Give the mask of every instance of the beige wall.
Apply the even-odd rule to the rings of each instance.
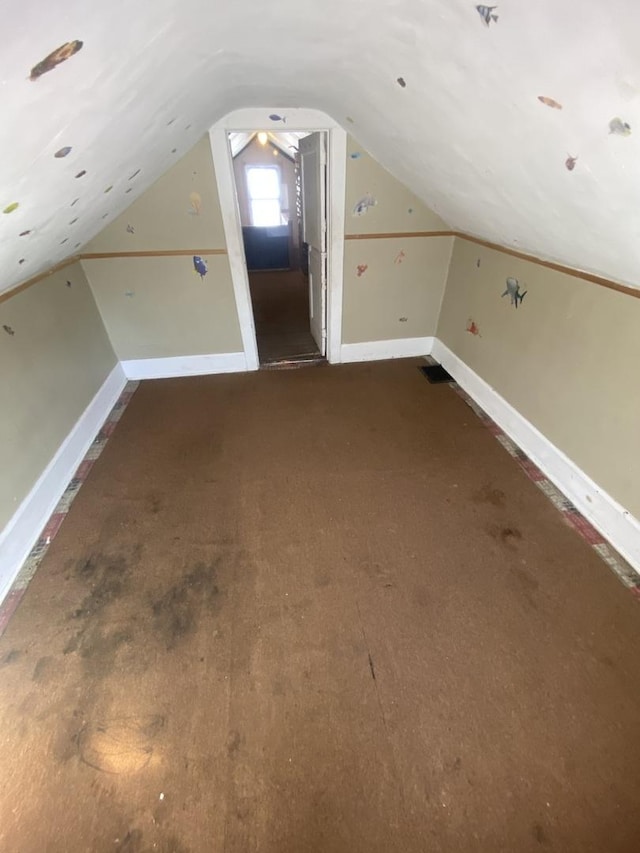
[[[449,226],[432,211],[405,186],[390,174],[352,138],[348,137],[347,145],[345,234],[365,234],[395,232],[435,231],[450,230]],[[368,193],[378,202],[363,215],[354,217],[353,212],[356,202]]]
[[[351,343],[435,335],[453,239],[449,237],[403,239],[401,238],[345,241],[343,316],[343,343]],[[358,276],[356,267],[367,264],[366,272]]]
[[[640,519],[640,395],[637,391],[637,375],[640,362],[640,300],[461,239],[456,239],[438,330],[440,339],[608,493]],[[517,311],[502,294],[507,276],[517,277],[527,294]],[[465,331],[469,320],[476,322],[480,337]]]
[[[206,136],[84,249],[83,253],[114,253],[189,250],[182,255],[89,259],[82,262],[112,344],[119,359],[169,357],[243,351],[209,140]],[[209,268],[203,278],[194,269],[193,254],[201,254]],[[223,254],[207,254],[207,250],[223,250]],[[197,193],[201,201],[194,200],[191,193]]]
[[[4,527],[33,486],[71,429],[97,392],[117,361],[106,334],[90,290],[80,265],[76,264],[64,269],[0,303],[0,398],[2,402],[0,417],[0,528]],[[11,336],[3,328],[8,325],[15,333]]]
[[[348,343],[428,336],[435,335],[439,310],[444,290],[453,242],[453,237],[412,237],[348,239],[348,235],[390,234],[401,232],[432,232],[449,230],[447,225],[379,164],[352,139],[348,138],[346,173],[346,196],[343,319],[342,343]],[[373,195],[377,203],[361,216],[352,214],[356,203],[367,194]],[[367,270],[358,274],[359,265]]]
[[[225,240],[209,140],[206,134],[199,142],[118,217],[82,249],[82,253],[105,253],[162,250],[187,250],[225,248]],[[191,201],[191,193],[197,193],[201,198],[200,213],[196,214]],[[134,233],[127,231],[128,224],[134,229]]]
[[[195,272],[191,256],[113,258],[83,261],[98,306],[116,354],[121,360],[233,352],[243,351],[227,255],[208,255],[208,273],[203,279]]]

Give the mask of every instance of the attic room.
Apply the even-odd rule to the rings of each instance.
[[[640,848],[640,668],[640,397],[635,376],[640,359],[640,60],[637,53],[640,7],[628,0],[603,6],[594,0],[478,5],[461,0],[354,4],[281,0],[268,8],[248,0],[222,8],[200,0],[25,3],[4,9],[0,152],[0,733],[0,850],[51,851],[334,853],[556,851],[626,853]]]

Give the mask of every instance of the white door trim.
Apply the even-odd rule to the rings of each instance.
[[[326,131],[328,135],[328,169],[327,192],[328,228],[327,291],[327,357],[330,363],[341,362],[344,238],[346,163],[346,131],[324,112],[301,108],[250,108],[229,113],[210,128],[209,135],[218,190],[234,291],[243,344],[248,370],[256,370],[259,366],[256,337],[242,237],[240,216],[235,187],[232,159],[227,137],[229,132],[263,129],[290,131]],[[270,114],[286,117],[286,123],[270,120]]]

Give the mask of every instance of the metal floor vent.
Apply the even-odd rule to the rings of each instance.
[[[427,365],[419,368],[420,372],[427,378],[429,382],[433,384],[446,383],[450,383],[455,381],[451,375],[446,371],[442,365],[437,364],[435,365]]]

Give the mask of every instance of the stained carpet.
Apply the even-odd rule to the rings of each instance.
[[[520,469],[450,387],[425,383],[413,361],[143,382],[91,472],[0,642],[0,850],[27,853],[78,851],[205,853],[390,853],[545,850],[620,853],[640,847],[640,666],[640,611],[635,600]]]
[[[309,305],[309,288],[308,281],[299,269],[290,271],[254,272],[249,273],[250,286],[260,363],[267,364],[280,361],[319,355],[318,347],[310,332]]]

